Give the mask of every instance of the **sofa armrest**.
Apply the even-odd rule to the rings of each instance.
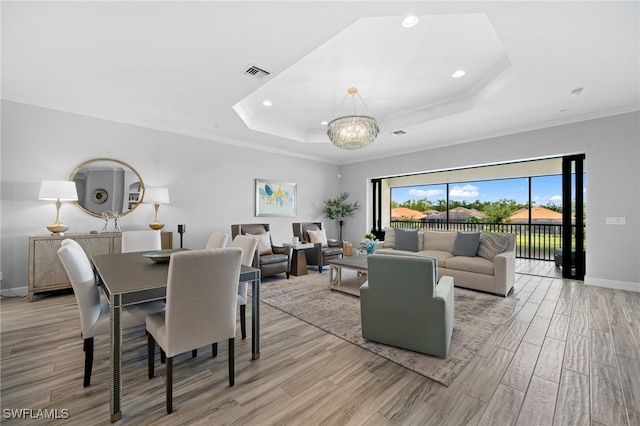
[[[513,287],[515,279],[515,254],[513,251],[509,251],[498,254],[494,259],[494,274],[496,286],[495,292],[506,297],[506,296]]]

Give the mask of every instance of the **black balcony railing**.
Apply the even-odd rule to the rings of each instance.
[[[557,223],[549,224],[540,223],[528,224],[507,223],[503,224],[475,222],[455,222],[443,220],[439,221],[408,221],[394,220],[390,222],[393,228],[458,231],[471,232],[478,231],[516,233],[516,258],[553,261],[555,250],[562,248],[562,225]],[[575,225],[572,233],[575,237]]]

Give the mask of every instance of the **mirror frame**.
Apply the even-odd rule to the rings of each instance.
[[[142,178],[138,171],[129,164],[120,160],[109,158],[95,158],[85,161],[75,168],[69,177],[69,181],[74,181],[75,176],[83,169],[94,163],[103,162],[111,162],[116,163],[132,171],[138,179],[140,183],[140,196],[138,202],[129,210],[120,214],[120,216],[124,216],[136,210],[143,202],[145,190],[145,186]],[[86,213],[94,217],[103,218],[102,213],[96,213],[89,210],[83,206],[77,201],[73,203]]]

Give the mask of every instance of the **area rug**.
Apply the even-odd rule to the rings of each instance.
[[[513,296],[505,298],[474,291],[456,288],[454,292],[455,317],[453,334],[449,352],[446,360],[390,346],[367,341],[361,337],[360,301],[357,297],[328,289],[329,274],[326,270],[322,274],[311,272],[306,276],[275,280],[265,279],[261,286],[261,300],[271,306],[405,367],[448,387],[478,352],[500,325],[509,320],[513,315],[517,301]]]

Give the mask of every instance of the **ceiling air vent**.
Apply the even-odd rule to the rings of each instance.
[[[401,136],[405,134],[406,134],[406,132],[402,130],[398,130],[391,133],[396,136]]]
[[[242,73],[245,75],[254,79],[258,80],[262,80],[269,76],[270,72],[264,70],[252,64],[248,66],[248,68]]]

